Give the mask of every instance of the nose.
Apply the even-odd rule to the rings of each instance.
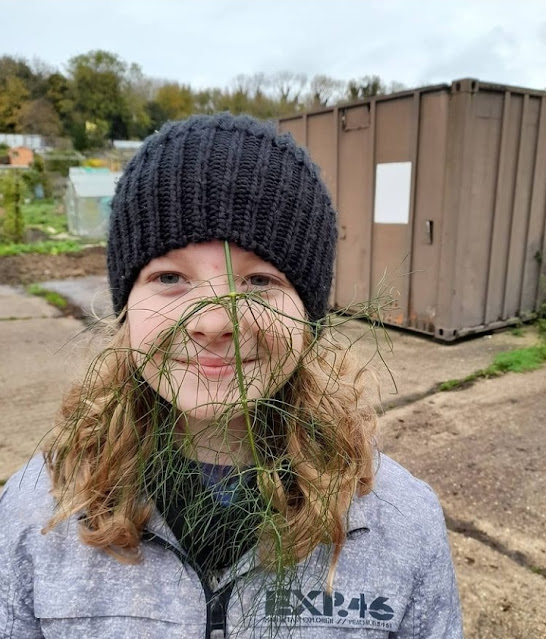
[[[205,339],[209,342],[218,340],[223,341],[232,340],[234,331],[232,318],[227,307],[228,301],[222,300],[222,302],[212,302],[201,309],[196,309],[185,324],[185,329],[192,339]]]

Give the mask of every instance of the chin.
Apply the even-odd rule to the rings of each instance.
[[[209,422],[227,423],[244,415],[240,395],[238,391],[221,395],[193,398],[187,396],[176,398],[167,395],[163,395],[164,399],[177,406],[178,410],[190,420],[195,422],[211,423]],[[264,397],[263,393],[258,393],[255,388],[246,397],[248,409],[252,413],[256,400]]]

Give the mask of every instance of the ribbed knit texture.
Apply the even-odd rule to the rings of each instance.
[[[108,247],[108,269],[115,313],[119,314],[126,304],[131,289],[141,269],[152,260],[174,249],[215,239],[230,241],[268,261],[285,274],[300,295],[312,322],[325,316],[332,279],[336,240],[336,216],[327,190],[307,152],[296,145],[290,134],[278,134],[273,124],[264,123],[248,116],[234,116],[225,113],[211,116],[194,116],[184,121],[168,123],[156,134],[149,137],[128,165],[117,187],[113,202]]]

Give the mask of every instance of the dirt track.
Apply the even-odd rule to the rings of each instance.
[[[381,419],[385,450],[415,474],[432,485],[440,497],[448,523],[465,617],[466,636],[472,639],[537,639],[546,637],[546,477],[545,467],[546,447],[546,368],[531,373],[506,375],[500,378],[482,381],[465,391],[437,394],[389,412]]]
[[[11,285],[28,284],[48,280],[72,277],[82,277],[88,275],[96,275],[105,273],[105,248],[95,246],[84,249],[80,252],[56,255],[26,254],[2,257],[0,259],[0,284]]]

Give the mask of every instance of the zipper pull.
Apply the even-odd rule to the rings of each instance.
[[[216,591],[220,582],[220,578],[218,574],[219,573],[211,573],[208,580],[209,584],[210,587],[213,592]]]

